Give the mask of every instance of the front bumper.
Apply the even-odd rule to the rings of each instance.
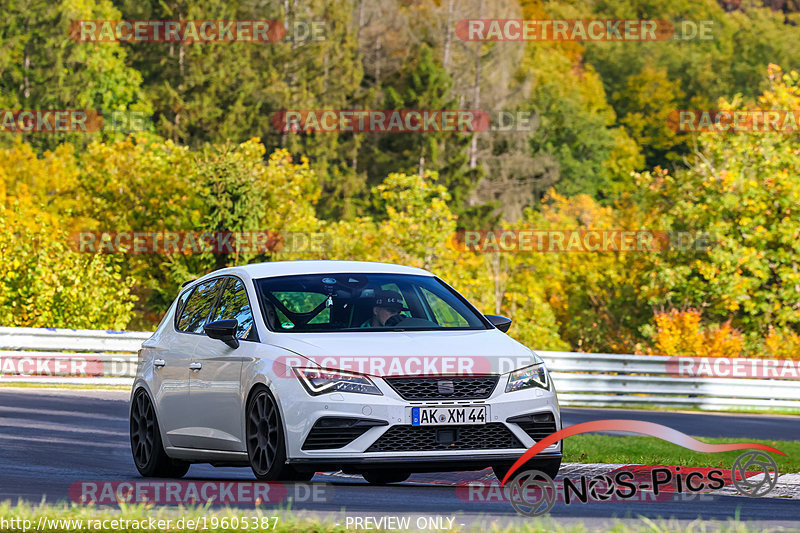
[[[481,454],[477,457],[453,453],[446,455],[414,457],[416,456],[390,457],[336,458],[290,459],[286,462],[300,471],[310,472],[340,470],[346,473],[359,473],[364,471],[385,470],[404,470],[416,473],[482,470],[487,467],[497,465],[511,465],[520,458],[520,453]],[[538,454],[533,462],[539,462],[562,461],[562,452],[543,452]]]
[[[283,405],[287,444],[287,462],[300,469],[335,468],[354,470],[385,467],[412,469],[416,472],[478,469],[495,464],[507,464],[513,462],[537,442],[519,425],[506,420],[522,415],[537,414],[552,414],[556,431],[561,429],[560,411],[555,393],[551,390],[535,388],[505,393],[505,376],[501,376],[490,397],[480,400],[412,401],[404,399],[383,379],[372,378],[383,396],[336,392],[317,396],[310,396],[296,379],[292,382],[291,402],[284,396]],[[421,406],[486,406],[486,422],[497,428],[502,425],[502,431],[510,434],[513,446],[500,448],[494,447],[445,450],[439,449],[405,449],[397,451],[373,451],[382,447],[372,446],[389,431],[411,427],[411,408]],[[313,425],[320,419],[337,417],[363,420],[369,427],[346,445],[331,449],[303,449]],[[547,448],[536,457],[544,460],[561,458],[561,442]],[[450,426],[434,426],[439,429]]]

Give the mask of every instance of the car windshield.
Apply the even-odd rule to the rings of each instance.
[[[266,324],[272,331],[285,332],[391,331],[424,330],[458,330],[487,329],[492,327],[470,304],[438,278],[428,276],[385,274],[337,273],[273,277],[259,279],[255,281]]]

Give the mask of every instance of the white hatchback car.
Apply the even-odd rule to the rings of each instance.
[[[521,454],[538,440],[562,428],[557,397],[543,362],[534,352],[507,336],[510,319],[482,314],[445,282],[425,270],[388,264],[344,261],[296,261],[255,264],[222,269],[186,284],[152,336],[143,343],[130,404],[130,438],[135,465],[143,476],[181,477],[192,462],[224,466],[249,466],[260,480],[309,480],[316,471],[340,470],[363,475],[370,483],[400,482],[414,472],[476,470],[491,466],[500,479]],[[534,467],[555,477],[562,458],[560,442],[536,456]]]

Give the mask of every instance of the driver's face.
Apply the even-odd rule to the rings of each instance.
[[[386,321],[390,318],[399,312],[396,310],[375,306],[373,310],[374,315],[381,326],[385,325]]]

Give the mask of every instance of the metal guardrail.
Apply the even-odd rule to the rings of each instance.
[[[131,385],[136,372],[137,360],[136,353],[143,341],[150,337],[152,333],[103,330],[84,330],[72,329],[0,327],[0,384],[13,382],[64,384],[109,385]]]
[[[721,377],[700,377],[679,371],[682,361],[696,364],[697,358],[684,358],[659,356],[536,351],[545,361],[559,395],[561,405],[609,407],[625,405],[673,408],[695,408],[713,410],[744,409],[780,409],[800,411],[800,375],[789,374],[796,379]],[[791,361],[772,361],[758,360],[760,369],[763,365],[773,368],[790,363],[789,368],[800,368],[800,363]],[[727,359],[728,366],[750,369],[754,359]]]
[[[684,376],[675,370],[681,367],[679,357],[537,351],[547,364],[562,405],[610,407],[627,405],[675,408],[696,408],[713,410],[740,409],[773,409],[800,410],[800,376],[790,379]],[[0,327],[0,383],[17,382],[63,384],[132,384],[137,364],[136,351],[151,334],[147,332],[134,332]],[[725,360],[731,364],[750,364],[754,360]]]

